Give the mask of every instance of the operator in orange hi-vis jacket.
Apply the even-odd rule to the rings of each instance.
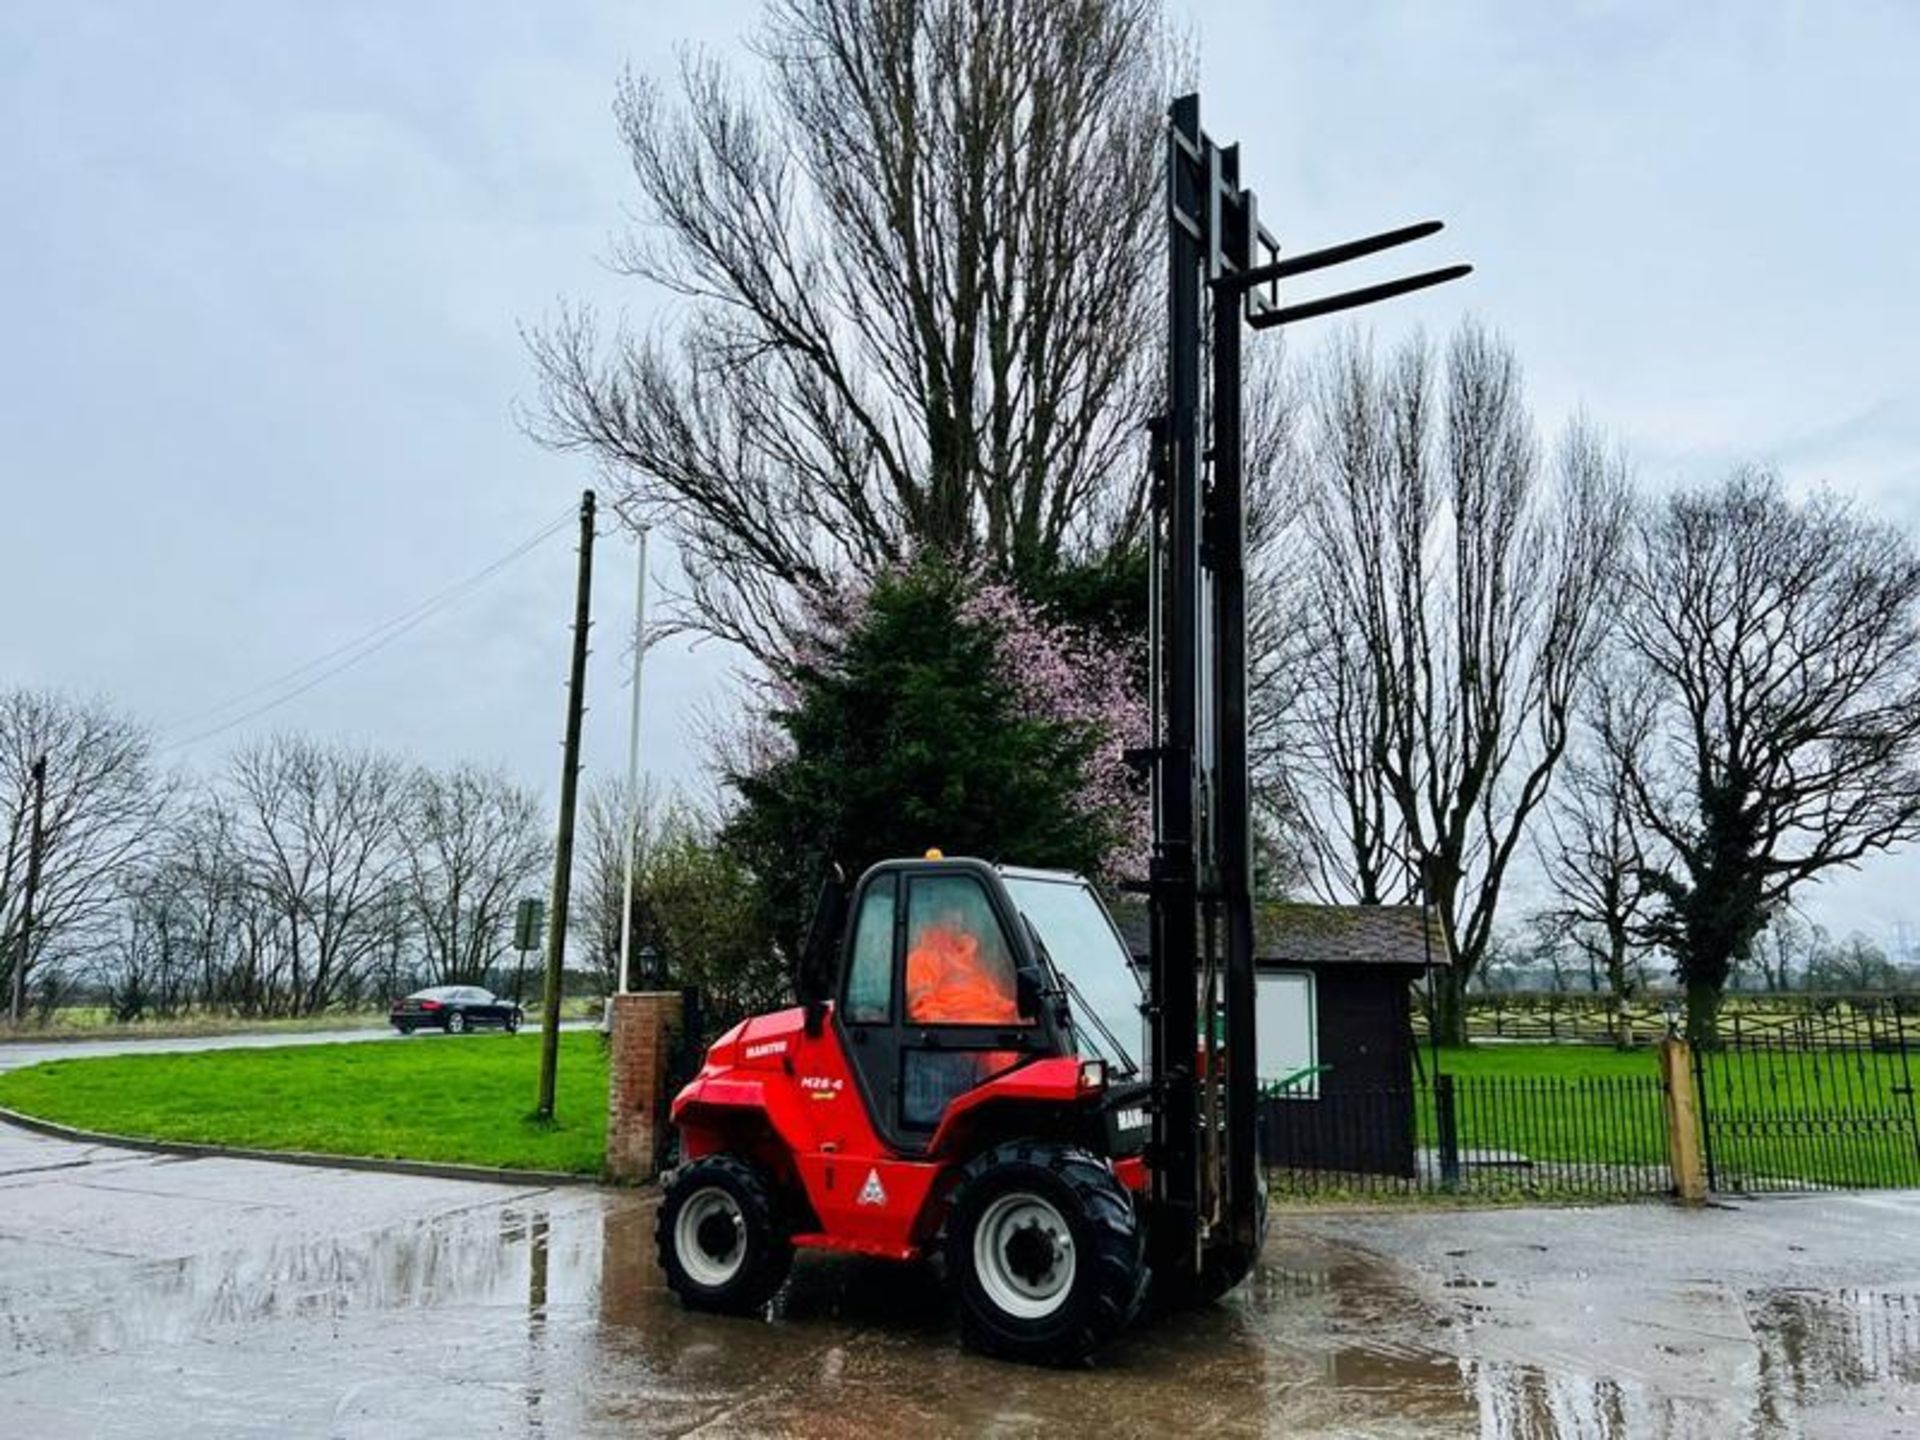
[[[919,932],[909,953],[907,965],[908,1017],[915,1023],[991,1025],[1021,1024],[1011,963],[994,945],[992,954],[983,954],[980,938],[957,912],[941,916]]]

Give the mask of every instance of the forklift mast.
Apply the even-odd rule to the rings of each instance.
[[[1166,141],[1168,248],[1168,371],[1165,409],[1151,424],[1151,744],[1142,757],[1152,778],[1154,843],[1147,885],[1151,917],[1149,1015],[1155,1085],[1152,1149],[1155,1222],[1150,1233],[1155,1274],[1189,1282],[1209,1272],[1245,1273],[1259,1246],[1261,1169],[1258,1152],[1252,827],[1247,745],[1247,654],[1246,517],[1242,404],[1242,326],[1262,330],[1379,301],[1460,277],[1472,267],[1457,265],[1300,303],[1280,304],[1279,281],[1417,240],[1442,228],[1433,221],[1282,259],[1278,240],[1260,224],[1254,193],[1240,185],[1239,146],[1217,146],[1201,129],[1197,94],[1171,104]]]

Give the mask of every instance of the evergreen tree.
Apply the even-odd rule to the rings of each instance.
[[[759,880],[771,928],[789,954],[796,952],[820,876],[836,861],[853,877],[874,861],[938,848],[949,854],[1098,873],[1128,860],[1140,799],[1118,779],[1120,747],[1134,741],[1139,705],[1128,674],[1131,657],[1094,647],[1063,626],[1038,620],[1004,587],[981,583],[940,559],[881,576],[862,596],[823,608],[809,639],[779,674],[780,697],[756,758],[733,767],[730,779],[743,801],[726,836]]]

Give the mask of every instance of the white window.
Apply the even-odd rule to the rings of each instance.
[[[1315,977],[1310,971],[1260,971],[1256,981],[1256,1019],[1258,1075],[1263,1090],[1280,1084],[1286,1097],[1312,1099],[1318,1097],[1318,1065]]]

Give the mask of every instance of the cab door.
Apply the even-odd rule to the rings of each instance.
[[[922,1151],[954,1097],[1046,1050],[1050,1031],[1034,1011],[1038,984],[1021,982],[1022,968],[1032,969],[1026,946],[1019,943],[1018,918],[990,870],[974,862],[912,864],[870,875],[857,905],[837,1017],[876,1132],[905,1154]]]
[[[899,877],[890,871],[868,876],[858,896],[848,934],[847,958],[834,1010],[834,1024],[868,1122],[888,1144],[895,1144],[893,1128],[886,1122],[892,1106],[892,1075],[897,1064],[898,1044],[894,978],[900,904]],[[851,1136],[835,1135],[833,1139],[844,1144]]]

